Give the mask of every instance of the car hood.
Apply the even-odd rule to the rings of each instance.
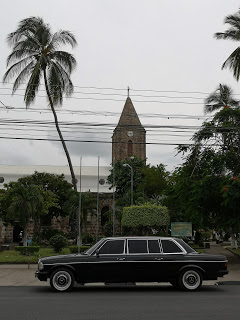
[[[82,254],[70,254],[66,255],[63,255],[51,256],[40,258],[43,264],[48,263],[59,263],[68,262],[70,263],[72,261],[83,261],[87,259],[88,255]]]

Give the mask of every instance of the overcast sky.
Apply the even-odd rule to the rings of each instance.
[[[127,96],[127,87],[130,86],[130,96],[141,121],[147,132],[147,159],[153,165],[164,163],[169,171],[181,163],[181,157],[176,157],[175,144],[182,143],[189,143],[196,126],[200,126],[205,117],[203,110],[203,99],[221,83],[227,84],[233,88],[235,94],[239,94],[239,86],[229,70],[221,70],[222,63],[239,44],[212,38],[215,32],[223,31],[228,27],[222,23],[225,15],[237,13],[240,2],[235,0],[97,0],[89,1],[73,0],[43,0],[39,1],[21,0],[12,0],[2,2],[0,13],[1,28],[0,35],[0,72],[1,80],[6,70],[6,59],[11,51],[6,42],[6,35],[15,30],[19,21],[30,16],[39,16],[51,25],[53,32],[61,29],[70,30],[76,37],[79,45],[73,50],[78,66],[72,76],[75,92],[71,99],[66,99],[58,113],[64,137],[69,140],[101,141],[106,143],[82,142],[67,143],[74,166],[79,164],[79,157],[83,156],[83,165],[97,165],[97,157],[101,156],[100,165],[111,165],[111,138],[113,129],[117,124]],[[17,91],[17,95],[11,96],[12,84],[4,85],[0,83],[0,100],[3,104],[15,108],[6,110],[0,103],[0,164],[37,165],[68,165],[61,143],[49,141],[22,140],[6,139],[6,137],[56,139],[55,127],[43,126],[47,121],[54,120],[48,109],[44,91],[39,92],[39,97],[29,110],[24,110],[23,96],[24,90]],[[30,127],[26,120],[36,120],[41,122]],[[8,120],[16,122],[6,125]],[[113,88],[119,90],[102,89],[100,88]],[[94,124],[101,124],[104,126],[91,126]],[[180,126],[188,126],[184,131]],[[85,124],[72,125],[76,122]],[[156,124],[160,128],[153,129]],[[72,50],[66,46],[65,50]]]

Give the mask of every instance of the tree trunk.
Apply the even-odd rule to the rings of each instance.
[[[45,86],[47,94],[50,104],[51,109],[53,114],[56,128],[61,141],[63,147],[66,155],[70,170],[72,179],[72,183],[75,191],[77,191],[76,179],[75,176],[71,160],[69,153],[67,149],[66,144],[63,137],[59,126],[56,112],[54,108],[51,96],[49,90],[47,82],[46,71],[45,69],[44,72],[44,76]]]
[[[23,229],[23,239],[22,237],[23,241],[23,246],[27,246],[27,227],[26,225]]]

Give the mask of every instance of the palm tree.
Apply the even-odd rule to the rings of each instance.
[[[239,106],[239,101],[235,100],[233,97],[232,89],[228,86],[223,84],[219,84],[219,87],[212,93],[206,98],[204,103],[205,105],[204,109],[205,113],[210,113],[214,111],[218,110],[222,108],[227,108],[229,107],[234,108],[238,108]]]
[[[39,187],[34,185],[30,185],[24,186],[17,182],[16,183],[12,183],[6,194],[8,197],[8,202],[9,204],[7,209],[8,215],[12,220],[17,220],[19,224],[23,229],[23,245],[26,246],[27,244],[27,229],[29,222],[33,219],[38,218],[42,214],[46,214],[48,207],[44,201],[43,193]]]
[[[27,81],[24,99],[27,109],[35,99],[40,86],[42,77],[43,77],[48,101],[53,114],[56,127],[65,152],[71,173],[72,181],[74,189],[77,190],[75,176],[70,156],[60,129],[56,112],[55,107],[62,104],[64,94],[69,97],[73,92],[73,85],[70,78],[71,72],[76,66],[76,61],[72,54],[58,49],[62,45],[69,45],[73,48],[77,43],[73,34],[68,31],[61,30],[55,33],[52,32],[48,24],[45,24],[42,18],[38,17],[31,17],[20,21],[16,31],[9,34],[7,40],[13,52],[7,57],[7,67],[9,67],[4,76],[3,80],[6,84],[10,79],[15,78],[13,89],[13,94],[23,82]]]
[[[215,39],[224,39],[236,41],[240,41],[240,8],[239,10],[236,14],[227,16],[224,20],[224,23],[229,24],[229,29],[228,29],[224,32],[219,32],[214,34]],[[240,47],[237,48],[237,49],[233,51],[233,52],[222,65],[222,69],[227,67],[231,70],[233,71],[234,76],[237,80],[238,82],[240,75]]]

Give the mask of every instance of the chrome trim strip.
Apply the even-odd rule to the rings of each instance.
[[[155,263],[159,262],[161,263],[165,262],[166,263],[172,262],[174,263],[178,262],[177,263],[181,262],[182,263],[201,263],[205,262],[210,263],[219,263],[219,262],[223,263],[227,262],[227,260],[221,261],[204,261],[188,260],[182,261],[184,260],[163,260],[159,261],[155,260],[143,260],[127,261],[129,260],[120,261],[114,260],[116,261],[105,261],[87,262],[79,262],[61,263],[54,263],[50,264],[48,263],[44,264],[44,266],[51,265],[67,265],[78,264],[95,263],[117,263],[137,263],[141,262],[150,263],[148,262]]]

